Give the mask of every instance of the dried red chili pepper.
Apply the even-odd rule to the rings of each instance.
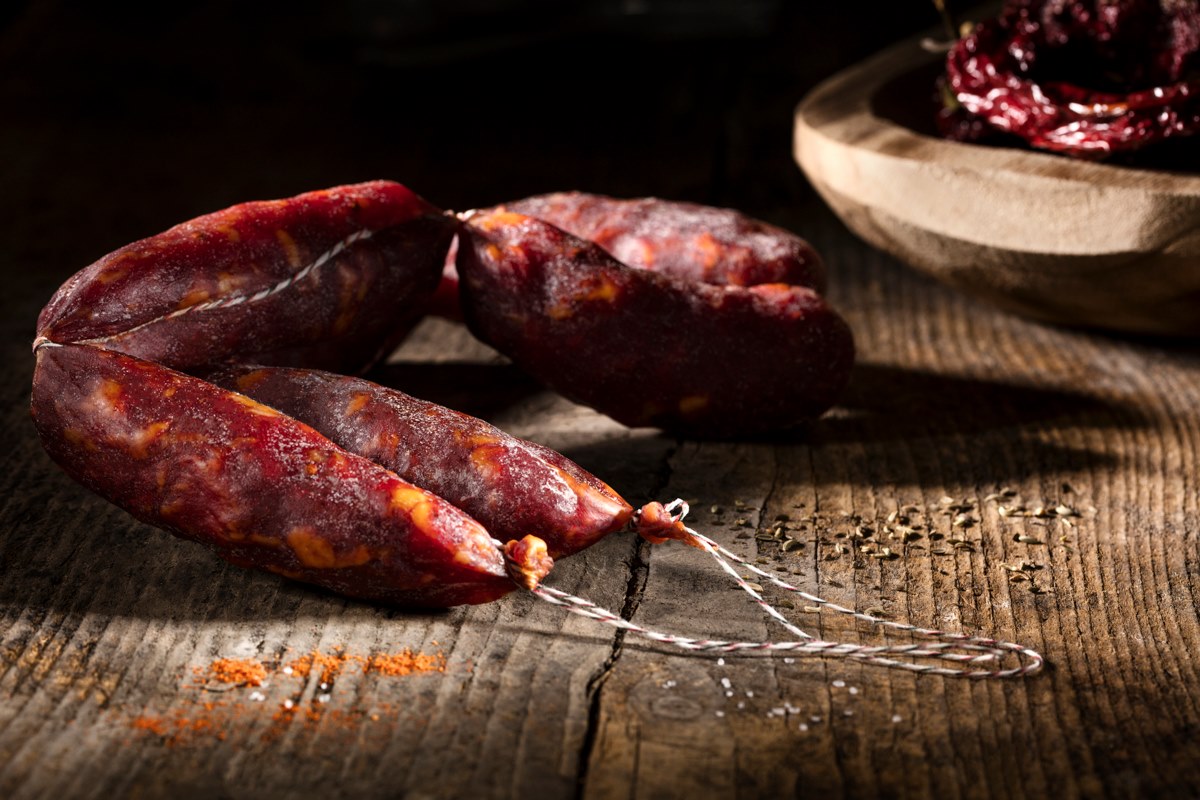
[[[1164,140],[1192,135],[1200,131],[1200,3],[1196,0],[1010,0],[998,18],[980,23],[950,51],[946,61],[945,94],[948,101],[938,120],[945,135],[971,141],[993,130],[1016,135],[1034,147],[1085,158],[1103,158],[1114,154],[1131,152]]]

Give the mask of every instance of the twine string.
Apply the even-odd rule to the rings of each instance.
[[[923,674],[976,679],[1012,678],[1034,674],[1044,666],[1044,659],[1038,652],[1021,644],[990,638],[950,632],[883,619],[850,609],[804,591],[756,567],[709,538],[681,524],[689,509],[686,501],[676,500],[661,508],[673,523],[674,535],[670,536],[705,551],[762,608],[797,639],[788,641],[734,641],[694,638],[648,629],[580,597],[539,583],[525,587],[541,600],[564,608],[571,613],[598,621],[657,642],[693,652],[714,653],[761,652],[844,659]],[[739,574],[734,563],[787,591],[796,594],[820,608],[888,629],[926,639],[937,640],[898,644],[866,645],[817,639],[792,623]],[[981,669],[983,665],[993,665],[1004,656],[1015,656],[1022,662],[1013,667]],[[957,665],[945,666],[912,659],[931,659]]]
[[[281,293],[304,281],[357,243],[371,238],[377,231],[366,229],[360,229],[340,240],[297,271],[282,278],[274,284],[252,292],[234,293],[183,307],[115,333],[86,340],[90,343],[101,343],[119,339],[147,327],[183,316],[214,310],[231,308],[239,305],[256,303]]]

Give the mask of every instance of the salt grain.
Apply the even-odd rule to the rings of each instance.
[[[859,691],[860,690],[856,687],[850,687],[847,692],[851,695],[857,695]]]
[[[891,719],[892,723],[898,723],[902,721],[902,717],[900,715],[896,714],[897,715],[893,715]]]
[[[806,723],[800,723],[798,726],[798,730],[802,732],[808,731],[809,727]]]
[[[831,685],[835,688],[842,688],[846,685],[844,680],[834,680]]]

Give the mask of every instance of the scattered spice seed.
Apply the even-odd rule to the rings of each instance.
[[[130,724],[134,730],[160,737],[166,746],[171,747],[192,743],[200,739],[213,739],[223,742],[227,737],[228,729],[219,722],[227,713],[213,714],[215,708],[224,707],[209,703],[199,714],[192,713],[187,709],[181,709],[169,716],[140,716],[133,719]]]
[[[313,675],[320,677],[319,692],[309,707],[300,706],[297,696],[283,700],[270,717],[273,724],[263,735],[264,739],[273,738],[283,732],[281,726],[300,719],[307,726],[322,720],[330,720],[356,735],[366,715],[363,711],[331,708],[333,680],[349,665],[359,665],[365,674],[372,672],[391,677],[433,672],[445,672],[446,662],[442,653],[426,654],[405,650],[394,654],[382,653],[366,657],[347,654],[340,648],[330,654],[314,651],[283,666],[272,668],[260,661],[226,658],[216,659],[207,666],[193,670],[205,682],[194,685],[204,690],[210,682],[230,683],[229,691],[268,685],[268,678],[276,675],[305,679]],[[266,694],[256,689],[248,693],[249,704],[207,701],[202,702],[190,701],[186,695],[177,701],[181,706],[168,715],[142,715],[127,721],[135,732],[159,737],[165,746],[171,747],[199,742],[205,739],[224,740],[229,731],[245,730],[250,719],[263,718]],[[378,720],[380,715],[374,712],[369,719]]]
[[[364,672],[375,673],[391,677],[398,677],[407,676],[415,673],[446,672],[446,660],[444,655],[440,653],[431,654],[415,653],[409,648],[394,654],[377,654],[370,657],[364,666]]]
[[[305,678],[315,671],[319,673],[320,682],[324,684],[332,683],[350,663],[361,663],[365,660],[360,656],[351,656],[340,650],[335,650],[334,654],[324,654],[317,650],[311,652],[289,663],[295,675]]]
[[[206,679],[229,684],[237,684],[249,687],[260,687],[267,676],[267,669],[260,661],[247,659],[221,658],[211,662],[205,671],[194,670]]]

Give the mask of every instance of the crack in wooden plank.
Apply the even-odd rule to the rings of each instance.
[[[587,726],[580,750],[576,781],[575,800],[582,800],[586,789],[591,756],[598,739],[602,700],[602,688],[614,670],[623,652],[626,630],[618,629],[615,633],[610,653],[595,674],[589,678],[586,689],[588,705]],[[625,596],[619,613],[624,620],[632,620],[643,598],[648,580],[650,543],[636,535],[630,560],[626,562],[629,568]],[[679,449],[678,441],[663,454],[661,467],[656,485],[651,492],[651,496],[659,494],[669,483],[672,471],[671,460]]]

